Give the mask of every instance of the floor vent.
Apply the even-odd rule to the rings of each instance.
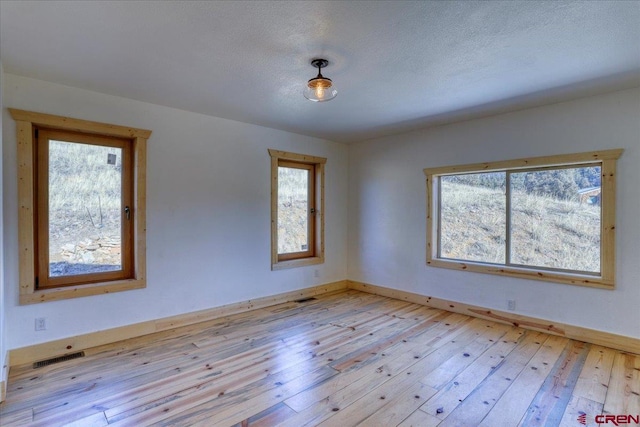
[[[310,298],[305,298],[293,301],[297,303],[302,303],[315,300],[317,299],[314,297],[308,297]]]
[[[86,355],[83,351],[81,352],[73,353],[41,361],[35,362],[33,365],[33,369],[38,368],[65,361],[83,357]]]

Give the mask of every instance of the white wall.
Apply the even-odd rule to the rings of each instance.
[[[347,147],[341,144],[252,125],[202,115],[12,75],[5,74],[4,106],[84,119],[149,129],[154,131],[148,143],[147,266],[148,285],[146,289],[24,306],[18,306],[16,146],[15,123],[4,110],[4,166],[5,263],[7,348],[15,348],[65,337],[203,309],[345,279],[346,275],[347,173]],[[271,272],[270,267],[270,160],[268,148],[327,157],[326,174],[326,262],[322,265]],[[34,332],[35,317],[46,317],[48,331]],[[319,269],[320,278],[314,278],[314,269]]]
[[[640,154],[640,89],[634,89],[470,121],[462,122],[364,142],[351,146],[349,153],[349,279],[506,311],[506,299],[517,299],[517,313],[640,338]],[[617,244],[617,288],[613,291],[444,269],[426,266],[426,186],[422,168],[595,150],[624,147],[624,152],[618,163]]]

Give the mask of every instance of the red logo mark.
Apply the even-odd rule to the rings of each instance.
[[[582,413],[577,419],[577,420],[580,424],[585,425],[587,424],[586,418],[586,414],[584,413]]]
[[[612,424],[616,426],[632,424],[640,425],[640,415],[595,415],[595,422],[599,424]]]

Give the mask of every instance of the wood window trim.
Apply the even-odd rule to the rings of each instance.
[[[19,304],[30,304],[138,289],[146,287],[146,145],[152,131],[84,120],[9,108],[9,111],[17,126],[18,196],[19,296]],[[118,280],[46,289],[35,289],[35,263],[36,251],[34,239],[37,235],[34,218],[36,214],[34,195],[35,176],[34,169],[34,152],[35,148],[34,131],[35,127],[87,133],[128,139],[132,141],[133,187],[133,208],[132,223],[134,229],[132,247],[134,256],[132,279]]]
[[[271,270],[278,270],[320,264],[324,263],[324,218],[325,204],[324,189],[325,185],[324,180],[324,169],[327,158],[306,155],[277,150],[269,149],[268,151],[271,158]],[[313,256],[302,258],[285,260],[279,259],[278,250],[278,168],[281,161],[287,161],[302,164],[314,165],[315,173],[315,205],[314,250]]]
[[[615,289],[615,224],[616,160],[622,155],[623,149],[613,149],[591,152],[518,159],[512,160],[430,168],[425,168],[427,195],[427,243],[426,247],[427,265],[437,267],[545,281],[607,289]],[[495,172],[507,170],[576,165],[597,162],[601,164],[601,197],[601,241],[600,245],[601,261],[601,271],[599,276],[569,273],[531,267],[523,268],[469,261],[446,260],[438,257],[437,251],[438,225],[437,177],[465,173]]]

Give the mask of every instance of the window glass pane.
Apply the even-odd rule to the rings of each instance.
[[[51,277],[66,276],[111,271],[122,270],[121,239],[122,234],[121,227],[122,150],[118,148],[70,142],[49,140],[48,187],[49,199],[49,273]]]
[[[309,201],[308,189],[309,185],[309,170],[287,167],[278,167],[278,253],[283,254],[309,251]]]
[[[502,172],[447,176],[440,177],[440,257],[463,260],[496,263],[505,263],[506,213],[506,199],[505,192],[506,174]]]
[[[600,223],[601,219],[600,198],[600,188],[601,166],[595,166],[511,173],[511,191],[512,195],[511,212],[511,262],[515,264],[598,273],[600,269]]]

